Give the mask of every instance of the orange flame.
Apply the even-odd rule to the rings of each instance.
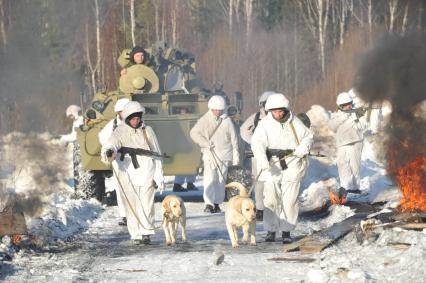
[[[403,196],[400,205],[401,210],[405,212],[410,211],[418,210],[426,212],[426,156],[422,155],[419,155],[412,161],[406,164],[405,166],[398,168],[396,179],[399,187],[402,192]]]
[[[12,244],[16,246],[17,245],[22,241],[22,236],[18,234],[16,234],[12,236]]]
[[[346,200],[346,196],[341,196],[337,191],[333,189],[329,189],[329,197],[331,205],[335,204],[339,205],[343,205],[346,204],[347,198]]]

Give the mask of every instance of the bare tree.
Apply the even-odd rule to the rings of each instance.
[[[100,35],[100,20],[98,0],[94,0],[95,7],[95,11],[96,35],[96,63],[97,64],[93,65],[90,54],[89,35],[89,25],[87,21],[86,24],[86,58],[88,65],[88,66],[90,73],[93,94],[96,93],[96,78],[100,78],[100,64],[101,58]]]
[[[3,51],[6,52],[7,41],[7,37],[5,25],[5,17],[3,1],[4,0],[0,0],[0,32],[2,40],[3,46]]]
[[[417,28],[418,30],[422,30],[422,24],[423,8],[423,2],[420,2],[419,4],[418,15],[417,24]]]
[[[134,47],[136,45],[135,36],[135,9],[134,0],[130,0],[130,16],[131,26],[131,30],[132,46]]]
[[[408,19],[408,17],[409,1],[407,1],[405,5],[403,20],[402,27],[402,32],[404,35],[407,29]]]
[[[229,0],[229,10],[228,21],[229,33],[232,34],[233,24],[233,16],[234,4],[234,0]]]
[[[391,32],[393,32],[395,27],[395,20],[396,22],[398,4],[399,0],[390,0],[388,1],[389,9],[389,14],[390,18],[389,21],[389,25],[388,30]]]
[[[346,29],[347,22],[349,17],[349,12],[353,10],[353,1],[351,0],[341,0],[340,3],[340,8],[339,35],[339,41],[340,47],[342,47],[344,42],[344,36]]]
[[[154,19],[155,31],[156,41],[160,40],[159,31],[159,9],[158,4],[159,0],[151,0],[151,4],[153,5],[154,9]]]
[[[252,20],[253,12],[253,0],[246,0],[245,4],[246,20],[246,49],[248,50],[251,35],[252,31],[252,24],[253,18]]]
[[[177,22],[178,14],[177,16],[178,10],[178,0],[173,0],[173,7],[171,10],[171,19],[172,37],[172,44],[173,46],[177,46]]]
[[[328,19],[329,15],[330,1],[328,0],[295,0],[299,7],[304,20],[308,28],[316,39],[318,40],[319,52],[319,58],[321,65],[321,69],[323,77],[325,76],[325,50],[327,30]]]

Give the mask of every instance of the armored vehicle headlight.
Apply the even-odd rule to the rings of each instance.
[[[101,113],[103,112],[105,105],[103,102],[98,101],[94,101],[92,104],[92,108]]]
[[[86,111],[86,117],[92,120],[96,119],[96,112],[92,109],[90,109]]]
[[[132,84],[135,89],[142,89],[145,85],[145,79],[141,76],[139,76],[137,77],[132,80]]]

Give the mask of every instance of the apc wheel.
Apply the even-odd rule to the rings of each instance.
[[[98,201],[102,201],[105,193],[105,180],[104,171],[87,171],[82,168],[81,161],[80,148],[79,144],[75,141],[73,151],[73,161],[74,183],[75,195],[77,198],[88,199],[93,197],[97,199]]]
[[[244,186],[248,191],[251,187],[252,183],[252,179],[251,172],[247,169],[244,168],[240,166],[229,166],[228,169],[227,179],[226,184],[233,182],[238,182],[244,185]],[[226,189],[225,194],[225,200],[227,201],[234,196],[238,195],[239,191],[236,189]]]

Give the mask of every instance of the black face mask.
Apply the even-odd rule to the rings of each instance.
[[[130,126],[130,127],[135,128],[135,129],[140,127],[142,123],[142,114],[144,113],[140,112],[136,112],[131,114],[125,119],[125,123]],[[132,127],[131,123],[130,125],[130,120],[135,117],[139,117],[141,120],[139,124],[135,127]]]

